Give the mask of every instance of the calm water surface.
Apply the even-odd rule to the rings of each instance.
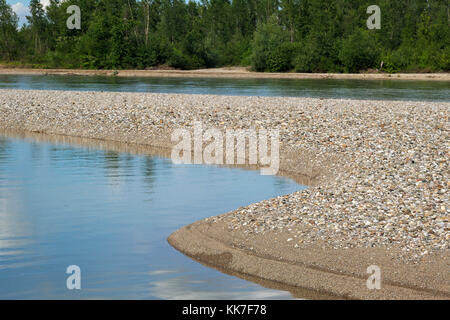
[[[89,299],[93,298],[130,299],[290,299],[291,293],[266,288],[203,266],[177,252],[166,242],[167,236],[179,228],[200,219],[220,214],[257,201],[300,190],[301,186],[286,178],[261,176],[259,172],[203,166],[176,166],[169,160],[156,157],[134,155],[90,148],[17,139],[0,134],[0,299]],[[82,277],[82,290],[66,290],[66,268],[70,265],[80,265]]]
[[[260,96],[278,96],[301,97],[358,99],[393,100],[449,101],[450,101],[450,82],[440,81],[380,80],[347,80],[325,79],[220,79],[178,78],[114,77],[99,76],[27,75],[0,75],[0,88],[21,89],[77,90],[112,91],[167,93],[202,94]]]

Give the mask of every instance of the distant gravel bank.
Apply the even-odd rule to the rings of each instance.
[[[311,187],[304,191],[250,205],[219,217],[210,218],[177,231],[169,240],[177,249],[199,260],[227,270],[352,298],[450,298],[449,254],[450,242],[449,167],[450,147],[449,103],[372,101],[318,99],[127,93],[0,90],[0,128],[101,139],[172,148],[171,133],[176,128],[191,128],[195,121],[202,121],[205,127],[224,128],[251,128],[280,129],[282,174],[301,175]],[[378,265],[383,273],[383,289],[371,291],[366,288],[366,269],[371,265]]]
[[[438,73],[394,74],[379,73],[343,74],[321,73],[269,73],[253,72],[241,67],[206,69],[185,71],[181,70],[86,70],[64,69],[44,69],[14,68],[0,67],[0,75],[5,74],[30,75],[59,75],[108,76],[131,77],[150,77],[171,78],[175,77],[198,78],[240,78],[263,79],[342,79],[365,80],[418,80],[441,81],[450,81],[450,73]]]

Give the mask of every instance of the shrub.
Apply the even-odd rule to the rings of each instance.
[[[280,71],[279,68],[282,68],[288,64],[287,60],[291,59],[286,57],[286,52],[279,48],[284,43],[288,41],[288,34],[278,23],[278,18],[274,15],[264,24],[260,24],[255,32],[253,41],[252,42],[252,54],[251,58],[252,68],[257,71]]]
[[[339,57],[345,70],[348,72],[357,72],[371,68],[376,66],[379,55],[379,51],[376,42],[375,37],[371,35],[368,31],[357,30],[342,42],[342,47],[339,53]]]
[[[269,52],[266,63],[268,71],[273,72],[280,72],[287,71],[293,68],[293,59],[292,59],[295,46],[293,43],[287,42],[282,44],[273,50]]]
[[[189,64],[188,57],[185,56],[179,49],[175,48],[173,48],[170,56],[168,60],[168,65],[171,67],[179,69],[189,69]]]
[[[389,73],[395,73],[406,70],[414,65],[414,52],[406,46],[402,46],[394,51],[387,53],[383,54],[380,59],[384,64],[383,70]]]

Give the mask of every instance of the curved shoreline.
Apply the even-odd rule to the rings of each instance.
[[[347,74],[327,73],[270,73],[252,72],[242,67],[193,70],[94,70],[70,69],[42,69],[0,67],[0,75],[67,75],[90,76],[107,76],[130,77],[180,78],[221,78],[236,79],[240,78],[255,79],[326,79],[359,80],[398,80],[443,81],[450,81],[450,73],[400,73],[396,74],[376,73]]]
[[[170,148],[170,131],[178,127],[190,128],[194,120],[202,121],[208,126],[242,128],[250,125],[281,129],[281,169],[313,178],[318,185],[305,191],[261,202],[218,217],[209,218],[177,231],[169,239],[170,243],[185,254],[230,271],[349,298],[390,299],[406,298],[411,299],[450,298],[448,208],[449,173],[445,166],[449,159],[449,103],[329,100],[298,98],[274,98],[122,93],[0,90],[1,128],[108,140]],[[366,268],[374,263],[383,269],[383,290],[368,291]]]
[[[353,264],[350,268],[335,269],[334,261],[318,265],[315,261],[282,258],[277,252],[266,253],[256,251],[254,247],[250,250],[245,247],[237,247],[231,241],[227,242],[221,235],[212,237],[213,231],[205,227],[205,222],[198,222],[182,228],[171,235],[168,240],[172,246],[190,258],[218,269],[237,273],[245,279],[246,276],[257,277],[264,280],[275,282],[291,287],[298,287],[325,295],[330,295],[346,299],[387,299],[391,300],[400,299],[425,300],[441,299],[446,300],[450,299],[450,294],[445,288],[421,287],[411,283],[400,277],[391,277],[383,282],[381,290],[368,290],[366,286],[367,275],[363,272],[353,272],[352,270],[355,266],[364,268],[364,265]],[[366,252],[344,253],[349,258],[365,259],[374,261],[380,258],[380,252],[373,253]],[[318,248],[310,248],[308,254],[312,254],[320,260],[327,260],[330,254],[336,255],[335,251],[322,250]],[[405,272],[406,277],[415,277],[419,275],[411,269],[397,266],[396,272]],[[392,266],[381,264],[382,268],[392,269]],[[271,246],[273,238],[263,244]],[[422,265],[421,271],[425,270]],[[431,265],[431,261],[426,262]]]

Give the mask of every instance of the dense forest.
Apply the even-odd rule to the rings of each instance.
[[[357,72],[383,68],[384,72],[413,72],[450,71],[450,0],[336,0],[332,1],[314,0],[204,0],[198,1],[166,0],[52,0],[46,9],[36,0],[30,1],[30,14],[25,25],[19,26],[17,17],[5,0],[0,0],[0,60],[4,63],[49,68],[132,69],[143,69],[161,66],[183,69],[192,69],[228,66],[252,66],[253,70],[276,72],[288,71],[305,72]],[[381,30],[368,30],[366,23],[368,17],[367,8],[375,2],[381,9]],[[66,24],[69,15],[66,10],[71,4],[81,7],[81,30],[69,30]]]

